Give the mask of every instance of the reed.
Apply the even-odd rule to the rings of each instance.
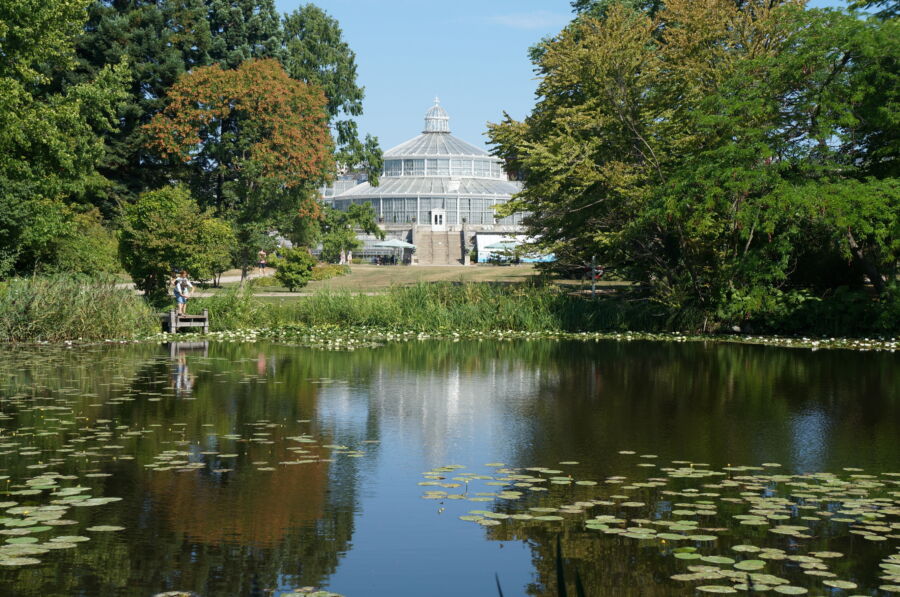
[[[604,298],[595,301],[566,293],[551,285],[531,284],[508,285],[480,283],[422,283],[417,285],[391,288],[387,293],[371,296],[354,294],[344,291],[325,291],[293,301],[274,304],[254,300],[249,291],[236,289],[209,299],[192,301],[191,310],[209,309],[212,329],[216,331],[300,324],[312,326],[373,327],[422,332],[457,330],[481,331],[510,330],[529,332],[563,331],[568,332],[594,331],[657,330],[661,319],[648,312],[647,308],[620,298]]]
[[[115,277],[92,278],[73,275],[58,275],[45,277],[13,278],[0,284],[0,342],[61,342],[71,340],[87,341],[134,338],[158,331],[159,321],[150,306],[130,289],[117,288]]]

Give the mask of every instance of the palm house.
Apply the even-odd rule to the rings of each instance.
[[[480,230],[515,231],[523,215],[519,214],[498,219],[494,207],[507,202],[521,189],[520,183],[509,180],[502,160],[492,156],[484,150],[453,136],[450,130],[450,117],[437,98],[425,116],[425,127],[422,134],[384,152],[384,169],[378,187],[364,182],[335,193],[330,199],[336,209],[347,209],[350,204],[371,203],[382,226],[387,229],[403,227],[428,228],[434,231]]]

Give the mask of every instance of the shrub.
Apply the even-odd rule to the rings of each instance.
[[[291,292],[306,285],[312,278],[316,262],[306,249],[302,248],[282,250],[280,256],[272,262],[276,270],[275,277],[277,281],[287,288]]]
[[[319,263],[314,267],[312,275],[312,281],[320,281],[350,274],[352,269],[347,265],[343,265],[324,263]]]
[[[79,273],[93,275],[104,273],[115,273],[123,271],[117,257],[118,245],[115,235],[103,226],[101,213],[96,208],[87,212],[74,215],[71,229],[68,233],[61,235],[57,242],[55,262],[47,268],[58,273]]]

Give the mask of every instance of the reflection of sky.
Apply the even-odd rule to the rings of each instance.
[[[457,368],[435,373],[417,373],[382,368],[376,373],[371,396],[372,408],[377,410],[382,434],[386,436],[403,436],[408,442],[420,446],[425,466],[432,467],[472,458],[504,459],[514,455],[527,430],[524,420],[509,414],[519,411],[518,404],[536,397],[541,372],[514,368],[494,367],[483,373],[463,373]]]
[[[334,429],[337,443],[364,436],[367,421],[377,420],[380,444],[372,468],[366,467],[361,478],[360,502],[352,548],[329,584],[332,590],[349,595],[407,595],[418,586],[430,595],[480,595],[493,588],[494,572],[499,572],[506,593],[533,580],[532,553],[525,543],[506,544],[483,541],[484,531],[475,525],[459,524],[457,508],[444,509],[440,502],[409,497],[420,493],[421,472],[446,464],[459,464],[484,472],[483,463],[512,458],[530,436],[528,419],[517,415],[523,405],[537,398],[541,372],[497,363],[477,374],[454,368],[424,372],[378,366],[364,386],[353,387],[334,385],[322,387],[317,417],[321,429]],[[450,547],[465,545],[463,551]]]
[[[793,467],[797,472],[813,472],[825,470],[826,468],[828,438],[830,433],[830,423],[829,418],[823,410],[817,408],[803,410],[792,417],[790,423],[792,444],[791,448]]]
[[[368,415],[368,391],[355,389],[344,383],[321,386],[317,410],[317,421],[319,429],[326,430],[333,435],[336,440],[347,441],[351,438],[358,440],[365,440]]]

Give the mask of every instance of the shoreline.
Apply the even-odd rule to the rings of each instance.
[[[394,330],[374,327],[346,328],[331,326],[286,325],[278,328],[260,328],[210,332],[206,334],[182,333],[161,333],[127,339],[114,339],[87,341],[69,340],[61,342],[35,342],[5,343],[6,348],[17,348],[33,346],[69,348],[114,344],[167,343],[185,341],[203,341],[229,343],[251,343],[261,341],[272,341],[325,350],[354,350],[360,348],[372,348],[395,342],[429,341],[527,341],[632,342],[636,341],[653,342],[734,344],[810,350],[849,350],[857,352],[897,352],[900,348],[900,338],[830,338],[773,336],[736,334],[700,335],[679,333],[613,332],[578,332],[497,330],[488,332],[476,330],[449,330],[438,332],[429,332],[410,330]]]

